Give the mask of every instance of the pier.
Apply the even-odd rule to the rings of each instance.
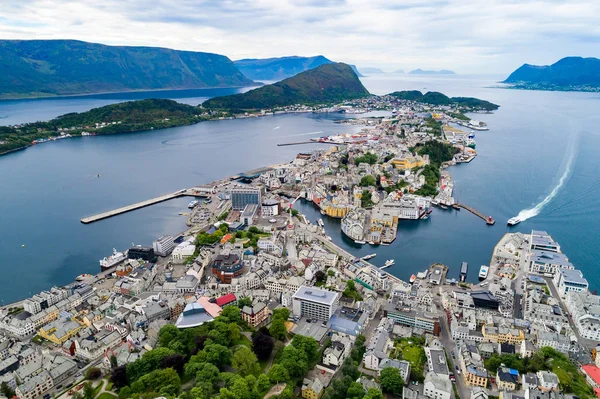
[[[87,217],[81,219],[81,223],[88,224],[135,210],[166,201],[183,196],[197,196],[191,190],[185,189],[176,192],[140,202],[102,213],[95,215]]]
[[[302,142],[282,143],[278,143],[277,146],[291,146],[295,145],[312,144],[321,144],[340,145],[344,145],[348,143],[329,142],[323,141],[304,141]]]
[[[462,208],[470,212],[479,217],[485,221],[487,225],[494,225],[495,221],[491,216],[487,216],[476,210],[475,209],[463,204],[457,203],[453,204],[453,208],[458,209]]]

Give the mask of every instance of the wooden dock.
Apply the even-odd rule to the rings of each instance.
[[[487,225],[494,225],[495,221],[491,216],[487,216],[476,210],[475,209],[463,204],[457,203],[456,203],[452,206],[456,209],[460,209],[461,208],[466,210],[470,212],[479,217],[485,221]]]
[[[187,190],[179,190],[179,191],[161,196],[151,199],[133,204],[109,211],[105,212],[95,215],[83,218],[79,221],[84,224],[88,224],[92,223],[115,216],[135,210],[183,196],[192,195],[191,191]]]
[[[304,141],[302,142],[280,143],[277,144],[277,146],[291,146],[295,145],[312,144],[321,144],[340,145],[346,145],[347,143],[326,142],[314,141]]]

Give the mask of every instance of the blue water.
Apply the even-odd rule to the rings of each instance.
[[[186,199],[174,200],[89,225],[81,225],[79,218],[261,166],[291,160],[296,153],[317,146],[277,147],[277,143],[337,132],[347,132],[351,128],[332,123],[332,117],[320,115],[286,115],[264,118],[200,123],[196,125],[150,132],[81,138],[43,144],[0,158],[0,279],[11,282],[0,291],[0,301],[12,301],[49,287],[67,283],[77,274],[98,271],[98,259],[109,254],[112,248],[125,249],[132,243],[149,244],[162,233],[175,233],[185,229],[185,218],[177,215],[188,204]],[[496,113],[472,116],[488,123],[490,131],[476,133],[478,157],[472,163],[450,168],[456,183],[455,195],[458,200],[494,217],[498,221],[495,226],[486,226],[482,220],[466,212],[435,210],[428,221],[403,221],[399,227],[398,238],[391,246],[359,247],[345,239],[339,231],[339,221],[324,218],[327,230],[335,242],[359,255],[376,252],[375,264],[394,257],[396,265],[386,270],[404,279],[434,262],[450,265],[450,275],[457,275],[461,261],[470,262],[470,279],[475,280],[480,265],[489,263],[493,246],[508,229],[505,225],[507,219],[539,203],[555,189],[562,177],[563,185],[536,215],[511,230],[527,232],[534,229],[547,230],[560,244],[573,263],[585,273],[594,289],[600,281],[596,251],[600,244],[600,215],[595,212],[600,194],[600,177],[597,172],[596,149],[600,147],[598,108],[600,104],[600,94],[521,91],[490,88],[500,77],[454,77],[378,76],[362,80],[372,93],[380,94],[403,89],[438,90],[453,96],[472,96],[486,99],[502,105]],[[144,93],[132,93],[123,98],[104,98],[100,96],[61,99],[0,102],[0,123],[21,123],[100,106],[102,101],[120,101],[148,96]],[[166,96],[190,103],[198,103],[204,94],[176,92]],[[311,220],[323,217],[308,204],[298,204]]]

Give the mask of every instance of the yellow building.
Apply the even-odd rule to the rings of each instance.
[[[302,398],[307,399],[319,399],[322,395],[324,391],[324,387],[322,382],[317,378],[311,379],[305,378],[303,382],[302,391]]]
[[[57,320],[52,323],[40,328],[38,334],[43,338],[58,345],[61,345],[69,339],[77,334],[84,326],[74,321],[69,321]]]
[[[337,218],[341,218],[345,217],[349,210],[349,205],[347,204],[342,205],[334,204],[329,204],[324,210],[327,216]]]
[[[417,167],[421,167],[425,166],[428,162],[422,157],[418,155],[414,156],[410,155],[403,155],[402,157],[396,158],[391,161],[396,169],[405,170],[412,169]]]
[[[484,339],[489,342],[498,343],[506,343],[514,345],[519,345],[524,339],[524,335],[523,331],[516,329],[501,328],[490,326],[485,326],[485,324],[482,328],[482,332]]]

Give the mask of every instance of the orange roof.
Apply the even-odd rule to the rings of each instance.
[[[596,384],[600,384],[600,370],[596,365],[592,364],[589,364],[582,366],[582,370],[583,370],[585,374],[589,375],[589,376]]]
[[[229,234],[224,235],[221,240],[222,245],[223,244],[230,240],[233,237],[231,233],[227,233]]]
[[[198,299],[197,302],[198,303],[205,309],[208,314],[214,318],[215,318],[221,314],[222,310],[222,308],[215,303],[209,302],[209,298],[203,296]]]

